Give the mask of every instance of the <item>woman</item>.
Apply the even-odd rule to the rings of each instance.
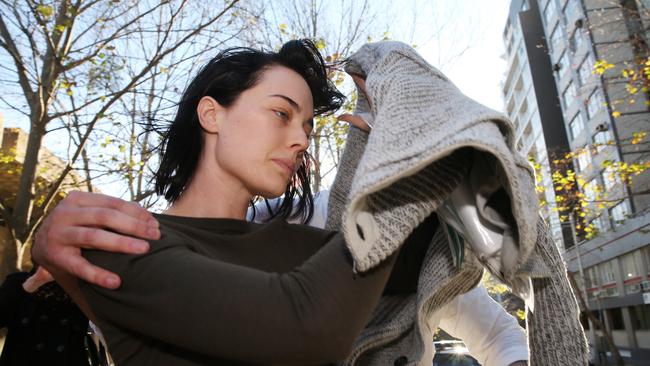
[[[294,196],[299,199],[297,214],[308,220],[312,210],[307,149],[314,114],[329,113],[339,108],[343,97],[327,79],[323,61],[313,43],[303,40],[286,43],[278,53],[266,53],[248,49],[233,49],[220,53],[201,70],[183,94],[177,114],[163,140],[160,166],[156,174],[156,190],[172,204],[163,215],[151,215],[134,206],[119,204],[109,198],[78,193],[69,196],[50,216],[37,235],[36,262],[48,258],[37,243],[43,240],[63,240],[87,244],[102,249],[130,248],[130,252],[148,253],[136,256],[98,251],[84,251],[85,259],[120,276],[121,280],[103,270],[88,266],[80,257],[70,256],[79,277],[119,289],[112,290],[76,280],[54,267],[49,268],[92,321],[99,325],[107,341],[109,350],[118,365],[174,364],[181,365],[252,363],[323,364],[345,359],[386,285],[397,256],[365,276],[355,275],[341,234],[288,223],[281,219],[291,216]],[[276,219],[264,225],[245,222],[246,210],[254,196],[275,197],[285,195]],[[421,258],[437,224],[433,216],[413,234],[406,246],[416,253],[412,258]],[[92,231],[91,225],[106,226],[130,233],[135,230],[151,242],[131,241],[115,233]],[[400,276],[396,276],[386,291],[399,291]],[[50,225],[73,219],[77,226]],[[417,266],[412,264],[401,275],[410,275]]]

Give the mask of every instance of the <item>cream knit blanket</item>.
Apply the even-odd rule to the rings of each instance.
[[[524,275],[534,277],[536,312],[528,316],[531,365],[580,365],[586,362],[586,344],[583,331],[578,320],[578,308],[566,276],[566,271],[556,246],[548,235],[548,229],[538,215],[538,205],[532,170],[526,159],[515,151],[513,126],[502,114],[495,112],[464,96],[446,77],[420,57],[411,47],[399,42],[382,42],[366,45],[350,57],[346,71],[366,79],[367,96],[360,92],[356,112],[371,120],[373,127],[365,145],[366,136],[356,129],[352,129],[330,197],[327,228],[343,230],[357,272],[366,272],[396,251],[414,229],[444,202],[467,174],[467,151],[479,151],[497,162],[494,173],[509,197],[516,228],[514,245],[504,250],[514,260],[495,274],[512,286]],[[402,328],[414,320],[420,329],[426,327],[424,315],[436,314],[434,310],[456,295],[449,291],[433,306],[430,300],[440,296],[436,278],[451,278],[452,272],[436,273],[431,261],[425,260],[419,283],[428,283],[427,288],[419,288],[412,311],[406,310],[400,322]],[[360,344],[381,344],[382,337],[377,335],[391,332],[373,331],[362,334]],[[428,340],[415,337],[410,347],[422,356]],[[381,312],[373,322],[379,330],[384,325],[393,330],[395,325],[388,325],[386,313]],[[450,288],[465,288],[468,283],[452,282]],[[465,281],[477,270],[467,267]],[[540,262],[546,273],[536,273]],[[425,303],[429,310],[421,311]]]

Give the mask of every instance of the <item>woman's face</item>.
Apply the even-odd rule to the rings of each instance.
[[[308,147],[310,134],[313,127],[313,101],[311,92],[305,80],[296,72],[288,68],[275,65],[265,70],[256,85],[244,91],[232,105],[217,114],[218,130],[215,157],[219,168],[230,177],[240,182],[251,195],[259,195],[269,198],[283,194],[290,179],[294,174],[302,160],[302,154]]]

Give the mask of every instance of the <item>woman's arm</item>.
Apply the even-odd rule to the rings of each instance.
[[[353,275],[351,262],[341,235],[335,233],[324,247],[301,266],[288,273],[269,273],[208,258],[180,246],[164,246],[159,248],[153,242],[151,254],[136,256],[94,251],[85,254],[92,263],[112,270],[123,278],[122,286],[117,290],[110,290],[97,286],[81,284],[83,296],[98,319],[100,328],[103,322],[200,354],[251,362],[286,362],[302,364],[332,362],[347,358],[355,340],[368,320],[382,292],[394,261],[394,257],[375,271],[363,276]]]

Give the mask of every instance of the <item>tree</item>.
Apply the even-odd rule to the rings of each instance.
[[[204,6],[184,0],[123,2],[112,0],[15,1],[3,0],[0,4],[0,37],[2,86],[7,91],[0,99],[6,107],[29,118],[29,137],[15,197],[3,197],[0,203],[0,210],[8,229],[8,246],[5,250],[0,269],[0,279],[8,272],[20,267],[22,252],[56,195],[67,174],[72,170],[80,157],[88,164],[86,145],[94,132],[110,115],[113,109],[126,94],[137,93],[139,87],[160,73],[160,65],[175,54],[187,52],[205,35],[221,34],[234,21],[238,0],[215,2]],[[55,133],[63,129],[76,132],[65,136],[73,140],[67,164],[55,182],[46,187],[38,202],[35,186],[39,156],[43,139],[48,133]]]
[[[575,12],[580,2],[568,2],[565,12],[573,30],[569,37],[570,50],[577,53],[586,37],[590,39],[593,49],[583,59],[576,62],[573,67],[578,77],[578,87],[575,91],[576,98],[580,98],[589,119],[601,121],[592,136],[590,126],[583,128],[590,132],[583,144],[569,152],[550,152],[550,167],[543,167],[533,162],[537,170],[550,168],[556,202],[541,202],[558,212],[561,222],[572,222],[579,240],[594,238],[605,229],[609,211],[614,210],[613,221],[616,226],[625,219],[643,212],[650,206],[650,158],[650,141],[646,138],[650,128],[647,122],[650,117],[650,51],[648,47],[648,30],[650,26],[650,10],[640,2],[633,0],[613,1],[585,2],[583,12]],[[578,117],[568,122],[574,141],[582,131],[582,119]],[[537,191],[541,192],[545,189],[540,184]],[[622,210],[623,205],[630,207]]]

